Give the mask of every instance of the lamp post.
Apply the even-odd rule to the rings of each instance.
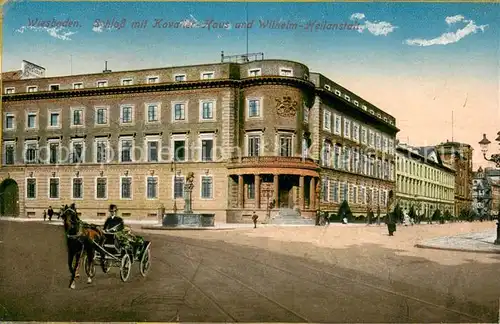
[[[262,191],[267,200],[266,205],[266,217],[265,222],[267,223],[270,219],[270,205],[269,200],[272,195],[274,191],[272,188],[263,188]]]
[[[173,199],[174,197],[173,208],[173,213],[177,213],[177,209],[175,193],[175,189],[177,174],[176,164],[174,159],[172,159],[171,166],[171,172],[175,173],[174,174],[174,192]]]
[[[491,142],[487,139],[486,134],[483,134],[483,139],[479,142],[484,159],[490,162],[491,162],[495,163],[496,167],[496,168],[500,168],[500,154],[492,154],[490,158],[487,158],[488,147]],[[500,245],[500,217],[498,217],[497,220],[497,228],[496,239],[494,243],[496,245]],[[500,131],[496,134],[498,135],[496,139],[494,140],[500,143]]]

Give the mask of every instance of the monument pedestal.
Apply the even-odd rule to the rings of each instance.
[[[179,213],[165,213],[162,222],[162,226],[167,227],[214,227],[215,223],[215,214],[211,214]]]
[[[184,211],[180,213],[176,212],[172,213],[166,213],[163,215],[162,224],[163,227],[214,227],[215,214],[208,214],[192,213],[192,201],[191,196],[194,185],[193,187],[194,174],[190,172],[187,177],[186,182],[184,186],[184,201],[185,199]]]

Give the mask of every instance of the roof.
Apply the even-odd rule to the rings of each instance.
[[[455,147],[464,147],[462,146],[469,147],[470,149],[471,145],[470,144],[458,142],[452,141],[450,141],[446,140],[448,141],[438,144],[437,146]]]
[[[22,70],[18,70],[14,71],[2,72],[2,76],[1,77],[2,81],[7,81],[20,80],[22,76]]]
[[[424,146],[420,147],[414,147],[418,150],[419,154],[423,156],[426,160],[430,160],[430,157],[432,153],[434,153],[437,159],[438,164],[443,164],[443,162],[435,147],[433,146]]]
[[[396,146],[396,150],[403,153],[408,153],[412,156],[421,160],[425,163],[438,167],[452,173],[456,173],[456,171],[450,166],[444,163],[438,153],[435,147],[431,146],[417,147],[411,147],[400,143]],[[437,162],[430,158],[431,153],[435,153],[436,158]]]

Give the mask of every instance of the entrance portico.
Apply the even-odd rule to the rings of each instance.
[[[235,168],[230,168],[229,181],[229,209],[238,210],[244,213],[252,212],[261,213],[268,210],[285,209],[294,209],[304,213],[313,215],[318,207],[318,199],[317,195],[319,182],[319,174],[317,170],[317,166],[312,160],[292,157],[253,157],[239,159]]]

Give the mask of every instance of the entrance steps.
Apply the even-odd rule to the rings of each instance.
[[[315,220],[307,218],[302,217],[299,211],[293,209],[287,208],[280,208],[277,215],[271,219],[270,224],[285,225],[315,225]]]

